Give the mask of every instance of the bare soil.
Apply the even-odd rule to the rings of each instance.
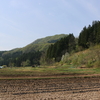
[[[1,79],[0,82],[0,100],[100,100],[100,77],[94,77],[88,78],[90,77],[85,78],[81,77],[82,78],[63,78],[57,79],[25,79]]]

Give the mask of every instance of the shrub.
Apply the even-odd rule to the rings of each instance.
[[[93,61],[91,60],[87,62],[86,67],[90,68],[93,67]]]

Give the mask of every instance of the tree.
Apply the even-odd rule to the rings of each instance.
[[[88,27],[84,27],[82,31],[80,32],[79,36],[78,45],[83,47],[84,48],[89,48],[89,46],[94,45],[100,43],[100,21],[93,21],[92,23],[92,27],[90,24]]]
[[[68,36],[60,39],[60,40],[53,44],[49,46],[49,47],[46,54],[46,59],[50,59],[50,61],[53,59],[58,62],[61,60],[62,54],[63,56],[66,52],[70,52],[69,53],[73,50],[75,50],[76,45],[75,40],[75,38],[73,34],[69,34]]]

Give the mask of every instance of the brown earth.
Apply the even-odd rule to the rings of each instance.
[[[10,80],[12,79],[1,79],[0,82],[0,100],[100,100],[100,77],[82,78],[83,77],[79,78],[69,78],[51,79],[16,79]]]
[[[38,79],[51,78],[70,78],[83,77],[100,77],[100,74],[65,74],[61,75],[63,74],[60,74],[56,75],[41,75],[27,76],[0,76],[0,79]]]

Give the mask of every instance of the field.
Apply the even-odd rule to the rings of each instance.
[[[59,67],[54,66],[36,67],[37,68],[27,67],[20,67],[18,68],[14,67],[10,68],[6,68],[0,69],[0,100],[99,100],[100,96],[99,93],[100,95],[100,69],[98,68],[81,68],[73,67],[71,64],[70,66],[66,65],[58,66]]]
[[[14,77],[19,78],[23,78],[21,77],[28,78],[28,77],[32,78],[39,77],[37,78],[41,77],[45,77],[58,76],[67,76],[65,77],[72,76],[78,76],[82,75],[80,76],[85,75],[83,76],[92,75],[99,75],[100,73],[100,68],[79,68],[78,66],[78,68],[74,66],[74,67],[71,65],[67,66],[69,65],[63,65],[59,67],[58,65],[58,67],[54,66],[46,66],[42,67],[44,66],[32,68],[33,67],[11,67],[0,69],[0,79],[5,78],[14,78],[12,77],[16,78]]]
[[[33,79],[15,80],[0,80],[0,100],[100,100],[100,78],[64,78],[62,79]]]

